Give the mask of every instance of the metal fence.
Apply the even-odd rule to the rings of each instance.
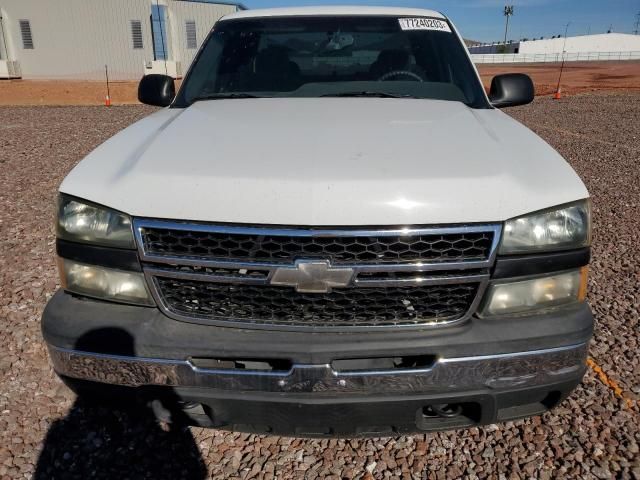
[[[561,62],[563,59],[563,53],[541,53],[537,54],[470,54],[474,63],[482,64],[493,63],[544,63]],[[568,62],[583,61],[613,61],[640,60],[640,51],[627,51],[625,52],[587,52],[565,53],[564,60]]]

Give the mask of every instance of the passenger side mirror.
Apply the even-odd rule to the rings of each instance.
[[[159,74],[150,74],[143,77],[140,82],[138,88],[138,100],[145,104],[156,106],[165,107],[171,104],[175,96],[175,88],[174,79],[170,76]]]
[[[534,98],[534,86],[532,80],[528,75],[519,73],[496,75],[492,80],[489,96],[490,101],[495,108],[502,108],[527,104],[532,102]]]

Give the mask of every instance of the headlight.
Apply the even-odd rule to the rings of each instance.
[[[578,248],[590,245],[591,237],[590,206],[590,200],[585,200],[568,205],[545,211],[534,213],[509,220],[505,224],[500,250],[501,254],[529,253],[544,250],[556,250]]]
[[[143,274],[138,272],[131,272],[112,269],[99,266],[82,264],[68,259],[59,258],[59,267],[62,287],[70,292],[97,298],[140,305],[153,306],[154,302],[147,288]]]
[[[135,244],[130,217],[126,214],[71,198],[64,195],[60,195],[58,203],[57,236],[63,239],[73,241],[113,247],[135,249]]]
[[[523,313],[535,310],[561,306],[579,302],[585,300],[587,284],[588,266],[581,269],[542,277],[510,282],[490,284],[485,297],[484,305],[481,311],[481,316],[488,316]]]

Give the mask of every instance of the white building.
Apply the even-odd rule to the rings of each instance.
[[[524,41],[519,44],[519,53],[526,54],[554,54],[563,52],[563,46],[566,53],[579,53],[632,52],[636,52],[640,51],[640,35],[635,35],[620,33],[606,33],[600,34],[567,37],[565,47],[565,39],[561,37],[553,39],[547,39],[532,41]]]
[[[0,77],[21,77],[25,79],[104,79],[107,64],[110,80],[136,80],[146,73],[167,73],[178,78],[186,72],[198,48],[213,25],[221,16],[243,9],[242,5],[222,0],[0,0]]]
[[[601,34],[566,37],[566,47],[564,37],[513,42],[507,43],[507,45],[500,43],[474,45],[468,48],[471,54],[491,54],[500,53],[523,54],[562,54],[564,46],[565,53],[613,53],[640,52],[640,35],[635,35],[620,33],[607,33]]]

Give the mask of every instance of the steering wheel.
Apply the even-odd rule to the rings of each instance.
[[[401,76],[410,77],[416,81],[420,82],[424,82],[423,78],[417,74],[413,72],[405,70],[395,70],[385,74],[378,78],[378,81],[384,81],[389,79],[395,77]]]

